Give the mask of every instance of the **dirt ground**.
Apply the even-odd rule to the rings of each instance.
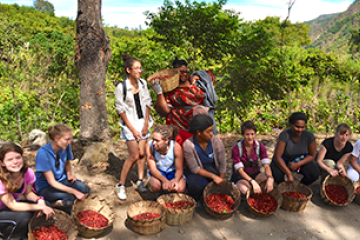
[[[129,175],[127,183],[128,200],[120,201],[114,193],[114,186],[118,181],[122,164],[127,156],[127,151],[125,141],[113,142],[118,156],[110,156],[108,163],[100,163],[90,169],[81,165],[78,160],[73,161],[74,174],[90,186],[93,194],[101,195],[114,207],[115,215],[115,220],[112,228],[96,238],[100,240],[135,239],[170,239],[174,240],[191,239],[242,239],[246,240],[259,239],[282,239],[287,240],[308,239],[321,240],[358,239],[360,234],[360,206],[354,202],[345,207],[336,207],[327,205],[320,197],[320,185],[319,180],[310,185],[314,194],[311,201],[305,211],[301,213],[294,213],[286,211],[281,208],[268,218],[264,218],[253,215],[249,210],[245,201],[241,202],[240,206],[231,217],[225,220],[216,219],[207,214],[203,207],[196,208],[191,222],[181,226],[170,226],[166,225],[164,230],[154,235],[140,235],[132,231],[127,220],[127,209],[129,205],[138,200],[156,200],[156,195],[151,193],[139,194],[133,184],[137,178],[135,166]],[[220,135],[226,149],[229,174],[231,165],[231,149],[240,138],[240,135]],[[272,157],[278,133],[273,134],[257,135],[257,139],[264,143],[268,151],[269,158]],[[28,159],[32,167],[34,167],[33,160],[36,152],[27,151],[25,155]],[[318,146],[326,138],[333,134],[316,134]],[[74,156],[81,156],[81,149],[76,142],[73,144]],[[354,134],[351,140],[353,144],[360,136]],[[301,174],[296,177],[301,179]],[[77,239],[86,239],[80,237]]]

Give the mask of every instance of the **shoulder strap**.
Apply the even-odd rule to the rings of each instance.
[[[239,151],[239,158],[241,158],[243,153],[242,146],[241,147],[241,142],[245,140],[243,138],[241,141],[240,139],[237,143]]]
[[[243,153],[242,146],[241,147],[241,142],[245,140],[243,138],[241,141],[240,139],[237,143],[239,151],[239,158],[241,158]],[[254,140],[256,144],[256,153],[258,157],[259,159],[260,157],[260,145],[258,141],[256,140]]]
[[[123,101],[127,100],[126,99],[127,90],[125,81],[127,80],[125,80],[121,82],[123,89]]]
[[[260,143],[256,140],[254,140],[257,146],[256,149],[256,153],[258,157],[259,159],[260,157]]]
[[[123,101],[125,101],[126,100],[127,90],[125,82],[125,80],[121,82],[123,89]],[[144,83],[140,78],[139,80],[142,85],[144,85]]]

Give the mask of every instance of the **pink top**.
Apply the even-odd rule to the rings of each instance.
[[[24,194],[28,185],[33,184],[35,181],[35,176],[34,171],[30,168],[29,167],[27,171],[24,175],[24,181],[23,186],[20,193],[12,193],[13,196],[16,201],[19,201],[19,195]],[[8,193],[1,181],[0,179],[0,195],[2,195]],[[0,200],[0,209],[2,209],[7,208],[5,204]]]

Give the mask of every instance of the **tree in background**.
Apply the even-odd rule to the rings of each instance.
[[[54,16],[54,5],[48,1],[44,0],[34,0],[33,3],[35,9],[41,12],[50,14],[50,15]]]
[[[234,39],[241,26],[239,14],[231,10],[223,10],[222,7],[226,4],[227,0],[219,0],[213,3],[185,1],[175,1],[175,5],[172,1],[165,0],[158,13],[145,12],[148,22],[145,23],[153,29],[159,36],[154,36],[154,40],[162,42],[164,46],[170,47],[175,46],[181,46],[185,47],[190,45],[189,51],[192,53],[191,58],[186,60],[195,62],[201,60],[208,61],[211,59],[219,61],[234,49]]]
[[[101,15],[101,0],[89,1],[91,0],[78,0],[78,15],[76,21],[76,33],[75,62],[78,70],[80,83],[80,134],[79,139],[81,143],[85,148],[85,153],[81,161],[90,166],[96,161],[107,161],[109,152],[114,152],[112,142],[112,137],[108,121],[105,92],[105,82],[108,65],[111,58],[110,40],[105,32],[102,22]]]

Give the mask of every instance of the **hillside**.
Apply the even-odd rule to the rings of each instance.
[[[327,52],[332,52],[341,53],[348,52],[349,47],[348,44],[348,40],[351,35],[351,29],[358,28],[360,19],[360,0],[356,0],[345,12],[325,15],[321,15],[319,18],[306,22],[304,22],[312,27],[309,33],[310,37],[313,41],[310,47],[319,48]]]

